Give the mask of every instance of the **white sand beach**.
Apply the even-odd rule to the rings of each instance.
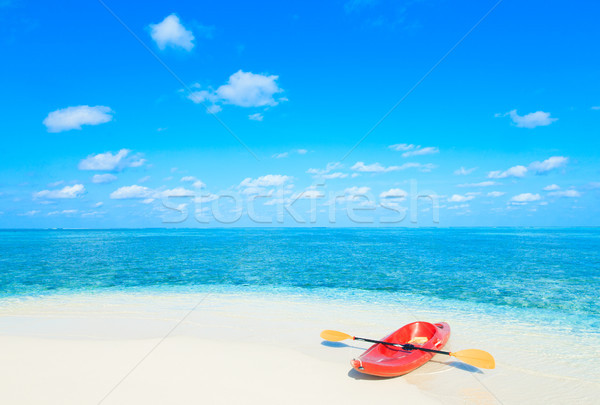
[[[450,316],[425,308],[400,306],[394,310],[370,303],[351,303],[340,300],[317,299],[292,294],[204,293],[135,294],[113,293],[59,295],[27,300],[4,300],[0,306],[0,404],[115,404],[258,403],[265,404],[330,403],[359,404],[380,402],[426,404],[443,403],[454,404],[591,403],[600,391],[600,374],[593,363],[599,354],[597,341],[579,341],[576,335],[558,335],[550,330],[482,313],[467,319],[459,311]],[[352,371],[348,361],[367,348],[369,344],[349,341],[344,344],[324,344],[318,335],[322,329],[336,329],[360,336],[378,338],[414,319],[431,321],[445,320],[451,324],[452,333],[447,350],[477,348],[492,352],[497,362],[496,370],[479,370],[441,355],[406,376],[390,379],[371,378]]]

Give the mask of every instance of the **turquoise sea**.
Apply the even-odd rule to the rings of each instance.
[[[157,230],[0,230],[0,299],[19,299],[44,295],[89,292],[159,290],[200,290],[212,287],[228,290],[240,289],[273,293],[292,290],[297,294],[349,297],[366,302],[375,300],[435,302],[450,308],[476,306],[492,311],[512,311],[516,314],[533,314],[585,332],[600,333],[600,228],[547,228],[367,229],[264,229],[248,228],[244,229]]]

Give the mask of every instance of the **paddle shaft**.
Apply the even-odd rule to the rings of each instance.
[[[357,337],[353,337],[354,340],[358,340],[373,343],[388,345],[395,346],[399,346],[406,350],[419,350],[434,353],[447,355],[451,355],[451,353],[446,351],[442,351],[418,347],[411,344],[405,344],[393,343],[375,340],[365,338]]]

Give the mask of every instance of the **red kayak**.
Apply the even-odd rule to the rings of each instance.
[[[358,358],[351,361],[352,367],[362,373],[383,377],[393,377],[403,375],[423,365],[433,357],[433,353],[417,350],[405,350],[401,347],[379,344],[374,344]],[[447,342],[450,336],[450,326],[444,322],[434,324],[427,322],[414,322],[404,326],[381,340],[390,343],[410,344],[427,349],[440,350]]]

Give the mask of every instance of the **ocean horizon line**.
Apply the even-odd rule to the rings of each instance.
[[[425,230],[438,229],[600,229],[600,225],[572,225],[568,226],[556,225],[533,226],[522,225],[508,226],[484,225],[472,226],[460,225],[458,226],[390,226],[386,227],[376,226],[291,226],[242,226],[200,227],[135,227],[79,228],[56,227],[50,228],[0,228],[0,232],[9,231],[72,231],[79,230],[83,231],[132,230],[214,230],[221,229],[225,230],[230,229],[363,229],[376,230],[405,229],[416,230],[421,229]]]

